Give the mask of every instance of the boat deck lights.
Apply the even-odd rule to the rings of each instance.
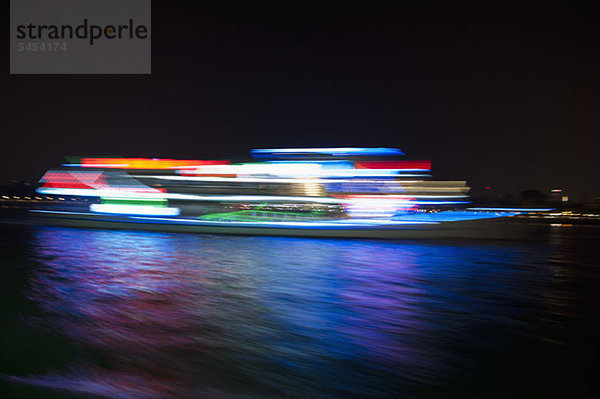
[[[129,205],[107,204],[93,204],[88,208],[91,212],[108,214],[129,215],[152,216],[164,216],[169,217],[178,216],[181,212],[179,208],[162,207],[147,205]]]

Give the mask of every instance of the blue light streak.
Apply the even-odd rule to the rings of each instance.
[[[468,210],[481,211],[496,212],[494,211],[519,212],[542,212],[551,211],[555,209],[556,208],[499,208],[477,207],[473,207],[471,208],[467,208]]]
[[[252,149],[251,154],[257,158],[281,155],[321,155],[344,156],[392,156],[405,155],[400,149],[390,148],[373,148],[351,147],[341,147],[339,148],[291,148],[269,149]]]

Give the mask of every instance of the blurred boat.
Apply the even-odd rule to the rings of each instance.
[[[45,222],[67,226],[230,234],[375,238],[490,236],[506,236],[497,219],[518,215],[521,211],[460,210],[468,204],[468,188],[465,181],[438,181],[431,178],[431,161],[404,160],[402,151],[392,148],[296,148],[292,149],[261,149],[252,151],[253,161],[148,159],[144,158],[79,158],[47,172],[41,179],[37,193],[58,198],[55,204],[31,211]]]

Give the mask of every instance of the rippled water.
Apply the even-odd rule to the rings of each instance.
[[[599,359],[600,306],[599,249],[600,227],[548,227],[547,234],[527,242],[495,241],[384,241],[222,236],[56,228],[55,227],[0,227],[3,278],[1,288],[3,322],[0,367],[3,390],[11,397],[58,397],[101,396],[121,398],[206,397],[426,397],[537,396],[558,391],[581,394],[596,389],[594,365]]]

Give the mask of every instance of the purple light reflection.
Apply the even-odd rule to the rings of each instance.
[[[58,381],[76,376],[112,387],[129,386],[135,379],[144,390],[133,396],[186,397],[209,393],[214,396],[230,396],[249,392],[255,396],[390,395],[399,390],[408,391],[456,376],[470,364],[450,349],[463,340],[466,332],[482,320],[491,325],[517,323],[522,310],[509,301],[488,302],[489,295],[503,295],[523,270],[507,267],[521,258],[518,248],[427,243],[197,235],[56,228],[35,229],[34,251],[37,264],[29,282],[28,297],[43,308],[46,325],[92,356],[73,358],[72,369],[51,377]],[[497,345],[492,339],[470,344],[484,348]],[[512,296],[533,294],[516,289]]]

